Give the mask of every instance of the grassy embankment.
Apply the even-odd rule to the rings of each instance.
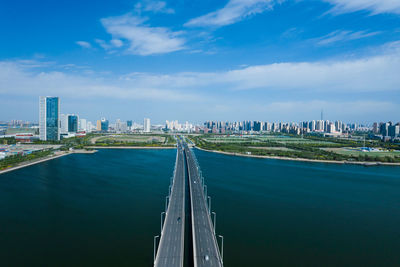
[[[90,144],[87,144],[86,147],[94,146],[99,147],[158,147],[171,147],[175,146],[176,142],[172,135],[167,135],[160,134],[144,135],[127,135],[122,135],[103,136],[92,138]]]
[[[155,134],[147,135],[127,134],[115,135],[93,134],[89,134],[84,137],[76,137],[64,139],[60,141],[37,141],[33,144],[42,144],[63,145],[60,149],[62,151],[67,151],[71,148],[76,149],[83,149],[92,150],[91,146],[112,147],[174,147],[176,142],[172,135]],[[45,151],[34,152],[28,155],[18,155],[6,157],[5,159],[0,160],[0,170],[2,170],[19,165],[23,162],[29,162],[43,158],[54,154],[55,150],[47,150]],[[15,138],[8,138],[3,140],[4,143],[9,144],[16,144]],[[96,140],[93,143],[92,140]]]
[[[43,158],[53,154],[53,150],[45,150],[47,151],[42,151],[34,152],[30,154],[26,155],[16,155],[7,157],[1,160],[0,161],[0,170],[3,170],[11,167],[18,166],[16,165],[23,163],[21,162],[31,161]]]
[[[226,137],[215,135],[204,135],[200,136],[191,136],[190,139],[195,143],[197,147],[208,150],[213,150],[232,153],[248,154],[260,156],[285,157],[292,158],[316,160],[351,161],[372,162],[400,162],[400,152],[370,152],[346,153],[348,148],[363,147],[363,142],[352,140],[347,140],[325,137],[308,136],[301,138],[292,136],[284,137],[270,136],[236,137]],[[387,149],[400,149],[399,145],[393,144],[384,144],[380,142],[372,141],[367,141],[365,146],[376,147],[381,147]],[[334,150],[334,148],[339,149],[341,150]]]
[[[53,155],[56,150],[50,149],[46,150],[33,152],[31,154],[23,155],[19,155],[9,156],[1,160],[0,161],[0,170],[8,169],[8,168],[17,166],[24,162],[30,162],[34,161]],[[74,138],[66,139],[59,141],[42,141],[38,140],[34,142],[34,144],[57,145],[62,145],[59,150],[66,151],[70,148],[79,149],[83,149],[89,142],[91,135],[81,138]],[[3,144],[16,144],[16,140],[12,137],[13,138],[7,138],[3,140]]]

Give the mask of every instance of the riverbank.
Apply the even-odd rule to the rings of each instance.
[[[4,173],[5,173],[19,169],[29,166],[44,162],[50,160],[51,160],[62,157],[67,155],[72,154],[72,152],[62,151],[58,152],[55,153],[55,154],[42,158],[37,159],[30,161],[25,161],[20,163],[15,166],[1,170],[0,171],[0,175]]]
[[[233,156],[247,157],[256,158],[270,159],[287,160],[291,161],[312,162],[320,163],[339,164],[351,164],[355,165],[372,166],[382,166],[380,165],[389,166],[400,166],[400,163],[375,162],[369,162],[345,161],[323,160],[314,159],[298,158],[283,157],[275,156],[266,156],[256,155],[237,153],[231,152],[227,152],[215,150],[209,150],[201,148],[194,146],[195,148],[203,151],[216,153]]]
[[[51,155],[43,158],[39,158],[34,160],[26,161],[20,163],[15,166],[0,170],[0,175],[4,173],[12,171],[26,167],[40,163],[50,160],[52,160],[61,157],[71,154],[93,154],[99,151],[95,150],[76,149],[74,149],[76,150],[66,151],[58,151]]]
[[[70,153],[85,154],[93,154],[99,151],[97,150],[93,150],[79,149],[75,149],[69,152],[72,152]]]
[[[91,146],[86,148],[103,149],[176,149],[176,147],[174,146],[169,147],[153,146]]]

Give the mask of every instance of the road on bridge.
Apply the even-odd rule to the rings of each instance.
[[[222,257],[219,250],[214,227],[211,221],[210,211],[207,205],[207,197],[204,191],[204,181],[199,172],[199,168],[194,154],[183,139],[179,137],[177,145],[177,154],[171,192],[169,198],[169,204],[166,210],[166,215],[164,224],[162,228],[160,242],[154,264],[157,267],[177,266],[212,267],[223,267]]]
[[[165,221],[162,229],[160,243],[155,262],[155,266],[178,266],[182,267],[184,262],[184,244],[185,214],[185,173],[184,152],[180,144],[178,143],[175,170],[169,202],[168,208],[166,212]]]

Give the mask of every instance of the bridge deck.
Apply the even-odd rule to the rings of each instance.
[[[189,184],[191,200],[192,222],[192,230],[194,265],[195,267],[210,266],[222,266],[222,262],[210,216],[204,194],[202,182],[199,173],[198,167],[195,161],[194,156],[186,144],[185,145],[185,152],[189,177]]]
[[[185,210],[185,181],[184,156],[182,147],[178,143],[177,152],[176,165],[168,208],[167,209],[165,220],[161,235],[160,243],[155,262],[155,267],[179,266],[183,266],[184,258],[184,244]]]

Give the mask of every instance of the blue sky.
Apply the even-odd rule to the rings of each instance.
[[[150,117],[156,123],[174,119],[201,122],[207,120],[236,120],[293,121],[318,119],[322,108],[326,119],[363,122],[400,120],[400,1],[386,0],[197,0],[155,1],[151,0],[133,1],[124,0],[104,1],[42,1],[1,1],[0,6],[0,83],[0,120],[20,119],[38,121],[38,96],[43,95],[61,96],[61,112],[74,113],[93,121],[104,116],[112,120],[118,119],[142,121],[143,117]]]

